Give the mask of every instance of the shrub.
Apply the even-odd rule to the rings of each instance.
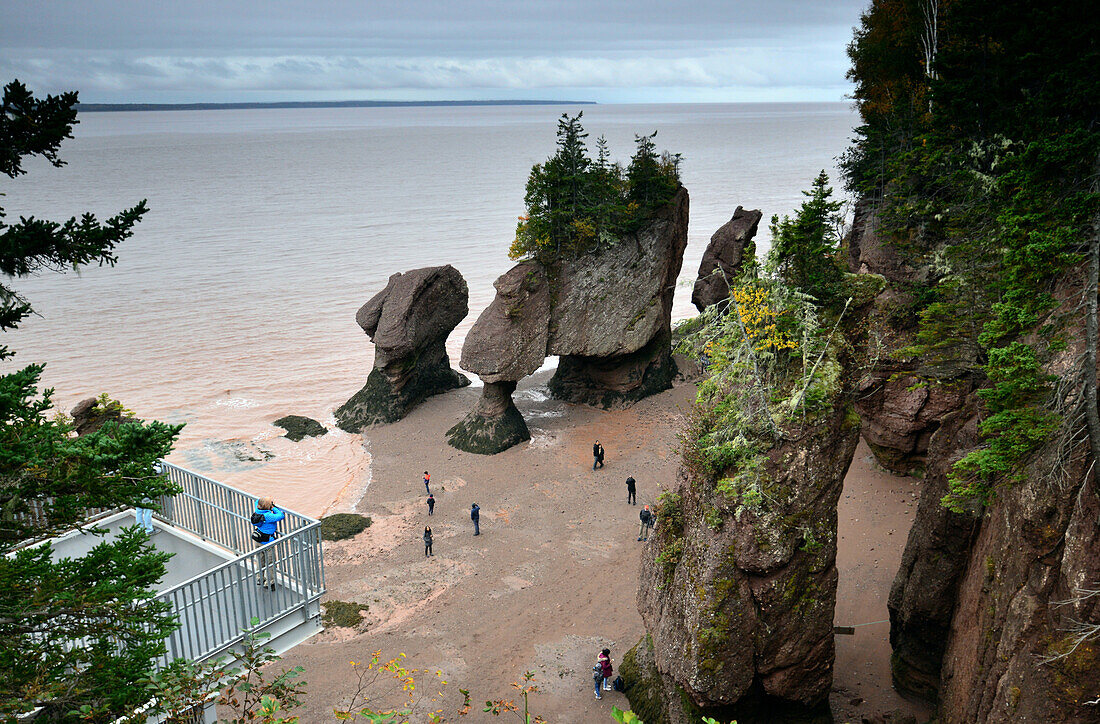
[[[321,536],[323,540],[335,541],[347,539],[353,537],[372,525],[372,518],[353,513],[338,513],[321,519]]]

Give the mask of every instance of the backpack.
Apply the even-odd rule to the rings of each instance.
[[[250,523],[255,526],[258,526],[264,523],[266,519],[264,515],[258,511],[252,513],[250,519]]]
[[[613,690],[619,692],[625,691],[625,682],[621,676],[617,676],[614,680],[612,684]]]

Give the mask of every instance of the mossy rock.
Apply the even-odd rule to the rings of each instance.
[[[634,713],[647,724],[669,724],[661,694],[663,687],[663,682],[653,663],[653,638],[648,634],[622,657],[619,666],[619,672],[624,681],[626,696]]]
[[[336,541],[351,538],[372,525],[372,518],[353,513],[338,513],[321,519],[321,536],[323,540]]]
[[[531,436],[523,416],[513,405],[500,417],[486,418],[474,410],[461,421],[447,431],[446,435],[448,444],[457,449],[477,454],[488,455],[496,454],[524,441],[529,440]]]
[[[406,383],[400,388],[395,387],[388,376],[381,370],[376,368],[372,370],[363,388],[336,410],[335,415],[338,428],[347,432],[356,433],[368,426],[395,422],[403,418],[416,406],[431,396],[470,385],[470,381],[467,377],[451,369],[444,354],[442,363],[422,362],[422,356],[413,355],[402,361],[400,367],[390,371],[408,376]]]
[[[276,420],[273,424],[286,430],[286,437],[295,442],[300,441],[306,437],[318,437],[327,434],[327,429],[317,421],[308,417],[296,415],[289,415]]]
[[[335,627],[354,628],[362,622],[363,617],[362,613],[369,610],[369,606],[365,604],[335,600],[322,602],[323,611],[322,620],[325,627]]]

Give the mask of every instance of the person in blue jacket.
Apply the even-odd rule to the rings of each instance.
[[[256,509],[253,514],[254,521],[262,517],[262,521],[253,523],[257,533],[253,537],[260,545],[265,546],[276,538],[278,534],[278,525],[285,517],[285,512],[275,506],[271,497],[259,499]],[[274,551],[261,550],[259,557],[261,573],[257,576],[256,584],[268,587],[273,591],[275,590],[274,565]]]
[[[474,525],[474,535],[476,536],[480,535],[479,524],[479,515],[480,507],[475,503],[473,503],[471,509],[471,519]]]

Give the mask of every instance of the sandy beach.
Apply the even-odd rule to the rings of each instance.
[[[480,390],[468,388],[432,398],[400,422],[366,431],[367,446],[372,457],[372,483],[357,507],[374,525],[353,539],[325,545],[327,599],[354,601],[370,606],[359,628],[332,628],[286,654],[284,664],[304,666],[309,684],[305,707],[297,711],[304,723],[330,721],[333,707],[343,705],[356,687],[352,661],[365,662],[379,649],[386,658],[405,653],[408,667],[441,672],[448,684],[442,705],[425,698],[423,706],[453,714],[461,700],[458,687],[470,689],[474,704],[466,722],[498,721],[480,710],[486,700],[513,697],[512,683],[531,670],[541,691],[531,696],[532,711],[554,723],[610,722],[611,706],[629,707],[624,695],[609,691],[595,701],[590,671],[599,649],[610,648],[615,664],[644,633],[635,602],[640,557],[656,553],[638,541],[638,511],[676,481],[676,432],[694,396],[694,385],[685,383],[623,411],[608,412],[549,399],[544,386],[550,373],[540,373],[521,384],[515,400],[531,426],[532,440],[495,456],[478,456],[453,449],[444,442],[444,432],[472,407]],[[915,509],[917,482],[875,470],[862,443],[846,480],[840,510],[838,625],[862,624],[853,636],[838,636],[833,708],[842,722],[894,710],[923,714],[890,689],[888,629],[886,599]],[[429,470],[437,503],[434,517],[427,516],[422,471]],[[591,446],[598,438],[606,449],[606,468],[592,471]],[[475,501],[481,508],[481,536],[474,537],[468,509]],[[433,526],[434,556],[426,559],[421,537],[425,525]],[[626,504],[626,476],[638,480],[638,507]],[[430,688],[433,675],[417,675],[419,686]]]

